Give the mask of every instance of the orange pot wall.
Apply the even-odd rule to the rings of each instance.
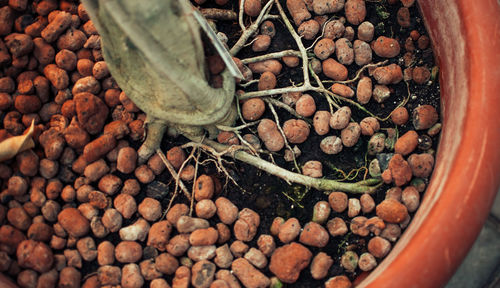
[[[424,197],[421,207],[407,230],[386,259],[356,287],[382,287],[386,288],[415,287],[443,287],[466,255],[480,231],[489,212],[498,188],[500,176],[500,4],[495,0],[472,1],[468,0],[423,0],[419,2],[426,25],[433,43],[436,57],[441,68],[440,74],[443,128],[432,180]]]

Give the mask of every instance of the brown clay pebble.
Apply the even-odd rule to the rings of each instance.
[[[346,194],[342,192],[331,192],[328,198],[329,203],[331,207],[335,212],[340,213],[341,213],[347,209],[348,205],[348,199],[347,194]]]
[[[375,202],[371,195],[369,194],[363,194],[360,198],[360,203],[362,212],[365,214],[367,214],[371,212],[375,207]]]
[[[279,131],[275,122],[271,120],[267,119],[262,119],[259,124],[257,128],[259,138],[263,141],[267,149],[274,152],[281,150],[285,145],[283,137]]]
[[[269,47],[271,43],[271,37],[267,35],[257,35],[254,40],[252,46],[252,51],[257,52],[261,52],[266,51]]]
[[[300,58],[296,56],[283,56],[282,59],[286,66],[292,68],[297,67],[300,63]]]
[[[212,200],[208,199],[204,199],[196,203],[195,208],[196,215],[201,218],[208,219],[215,215],[217,209],[215,204]]]
[[[245,14],[249,16],[254,17],[258,16],[261,11],[262,7],[262,5],[260,1],[256,0],[248,0],[250,1],[245,1],[244,10]]]
[[[247,242],[252,240],[255,236],[257,232],[258,227],[260,224],[260,216],[254,211],[247,208],[243,208],[239,213],[239,218],[235,223],[233,228],[234,230],[234,234],[236,239]]]
[[[418,144],[418,135],[414,130],[410,130],[400,137],[396,142],[394,148],[394,152],[405,156],[408,155],[414,151]]]
[[[278,237],[282,243],[289,243],[293,241],[300,234],[301,226],[297,218],[290,218],[285,222],[280,225],[279,230]]]
[[[135,170],[136,166],[137,158],[137,152],[131,147],[124,147],[119,150],[117,160],[117,170],[125,174],[127,174],[131,173]]]
[[[323,176],[322,167],[322,163],[318,161],[312,160],[305,163],[304,162],[302,173],[303,175],[308,176],[314,178],[320,178]]]
[[[318,59],[323,60],[327,59],[329,57],[335,52],[335,42],[331,39],[327,38],[323,38],[317,42],[314,48],[314,53]]]
[[[362,135],[372,136],[376,132],[380,129],[380,125],[378,121],[375,117],[366,117],[360,122],[361,132]]]
[[[327,220],[329,216],[331,211],[331,207],[327,201],[320,201],[315,204],[313,208],[313,212],[312,221],[317,223],[322,224]]]
[[[311,18],[311,15],[307,9],[306,5],[303,0],[287,0],[286,3],[287,8],[292,17],[293,20],[296,26],[299,26],[303,21]]]
[[[313,120],[313,124],[315,131],[318,135],[324,135],[328,133],[330,129],[329,123],[330,121],[331,116],[330,112],[326,111],[317,111],[314,116]]]
[[[378,217],[387,222],[392,223],[401,223],[406,219],[408,215],[408,211],[406,207],[398,201],[393,199],[386,199],[376,206],[376,213]]]
[[[115,248],[115,256],[117,261],[121,263],[132,263],[136,262],[141,259],[142,255],[142,248],[140,244],[134,241],[121,241]]]
[[[147,245],[154,247],[160,251],[164,251],[167,244],[169,240],[172,229],[172,225],[168,221],[165,220],[154,223],[149,230],[148,236]]]
[[[287,244],[276,249],[272,256],[270,261],[269,270],[281,280],[282,282],[290,284],[296,282],[298,278],[301,271],[308,266],[310,262],[312,257],[312,253],[308,249],[302,245],[295,242],[290,243],[292,244]]]
[[[358,39],[362,41],[368,42],[372,41],[374,33],[374,28],[373,24],[367,21],[365,21],[360,24],[357,31]]]
[[[260,269],[264,269],[267,266],[268,262],[266,256],[258,249],[251,247],[247,253],[245,253],[244,258],[250,262],[251,264]]]
[[[300,36],[307,40],[313,40],[318,33],[320,29],[320,25],[316,20],[312,19],[301,23],[298,28],[297,31]]]
[[[297,100],[296,105],[296,110],[298,114],[305,117],[309,117],[313,115],[315,113],[316,109],[316,105],[313,97],[308,94],[304,94]]]
[[[270,285],[270,281],[268,277],[267,277],[261,272],[257,269],[247,260],[243,258],[239,258],[234,261],[231,266],[231,269],[233,273],[240,281],[245,287],[251,287],[255,288],[260,287],[267,287]]]
[[[268,90],[272,89],[276,87],[277,80],[275,75],[272,73],[268,71],[267,71],[263,73],[262,74],[260,78],[259,77],[258,90],[262,91],[263,90]]]
[[[337,130],[343,129],[347,127],[349,123],[351,116],[351,109],[347,106],[343,106],[335,112],[333,113],[331,118],[330,119],[330,127]]]
[[[217,214],[220,220],[225,224],[230,225],[235,222],[238,216],[238,208],[228,199],[224,197],[219,197],[215,202],[215,203],[217,210]]]
[[[189,234],[178,234],[170,239],[166,247],[167,252],[176,257],[178,257],[184,254],[188,249],[190,247],[189,242]]]
[[[70,235],[74,237],[81,237],[85,235],[89,232],[90,225],[88,220],[82,215],[78,209],[74,208],[67,208],[62,210],[57,217],[58,221],[61,225],[68,233]]]
[[[140,269],[138,265],[134,263],[130,263],[123,266],[121,273],[122,274],[121,279],[121,287],[126,288],[138,288],[142,287],[144,283],[144,279],[141,274]]]
[[[161,203],[157,200],[152,198],[146,197],[138,206],[138,211],[141,216],[145,219],[149,221],[154,221],[158,220],[161,216],[162,214],[162,210]]]
[[[311,274],[314,279],[318,280],[322,279],[326,277],[328,273],[328,271],[334,262],[332,258],[325,253],[323,252],[319,252],[313,259],[311,263]]]
[[[371,254],[377,258],[382,258],[386,256],[390,250],[391,249],[391,245],[389,241],[381,237],[377,236],[373,237],[375,238],[370,239],[367,246],[368,250]]]
[[[191,276],[191,270],[187,267],[183,266],[179,266],[175,273],[175,276],[172,281],[172,287],[189,287],[190,280]]]
[[[242,115],[244,119],[250,121],[254,121],[258,119],[262,116],[265,111],[265,104],[263,100],[259,98],[252,98],[247,100],[246,100],[243,104],[241,108],[242,110]]]
[[[357,88],[356,94],[357,100],[360,104],[367,104],[371,98],[372,94],[372,83],[371,78],[364,76],[363,76],[358,83]]]
[[[344,275],[339,275],[341,276],[335,276],[329,279],[325,282],[325,288],[351,288],[352,286],[352,284],[348,277]]]
[[[416,177],[425,178],[429,177],[432,171],[432,169],[434,165],[434,158],[431,154],[427,153],[423,153],[421,154],[413,154],[408,157],[408,163],[411,169],[414,176]]]
[[[357,25],[364,21],[364,20],[366,16],[366,10],[365,1],[363,0],[347,0],[345,4],[345,12],[346,18],[349,23],[353,25]]]
[[[355,122],[351,122],[341,132],[341,137],[343,145],[347,147],[353,147],[358,141],[361,134],[361,128],[359,124]]]
[[[271,235],[261,234],[263,235],[260,235],[257,241],[257,244],[259,249],[264,255],[268,257],[271,256],[274,251],[276,247],[276,245],[274,239]]]
[[[54,260],[52,251],[46,244],[32,240],[24,240],[18,245],[16,255],[19,266],[32,269],[38,272],[46,272],[50,269],[52,265]]]
[[[299,240],[303,244],[311,246],[320,248],[325,247],[329,239],[329,235],[325,228],[319,224],[314,222],[309,222],[304,226],[303,230],[300,235]]]
[[[412,177],[412,171],[407,161],[406,162],[400,154],[396,154],[390,159],[388,169],[383,172],[382,177],[385,182],[384,176],[389,176],[389,184],[392,180],[396,186],[400,186],[404,185],[410,181]],[[386,173],[386,175],[383,174]]]
[[[404,107],[399,107],[395,109],[394,109],[392,113],[391,114],[391,119],[394,124],[398,125],[402,125],[406,124],[409,118],[409,114],[407,109]]]
[[[210,176],[206,175],[202,175],[198,177],[194,186],[194,196],[196,201],[199,201],[203,199],[211,199],[214,193],[214,182],[212,178]]]
[[[181,166],[184,161],[185,161],[186,157],[185,153],[180,147],[176,146],[168,150],[166,155],[167,159],[175,169],[176,170],[178,170]]]
[[[342,236],[346,234],[348,230],[347,226],[343,219],[339,218],[340,217],[335,217],[327,222],[327,228],[330,235],[334,237],[338,236]]]
[[[210,228],[202,229],[198,229],[194,231],[190,234],[189,241],[190,245],[195,246],[203,246],[212,245],[216,243],[218,238],[218,234],[217,230],[212,227],[208,227]]]
[[[126,219],[130,219],[136,211],[137,209],[137,205],[134,198],[130,195],[128,194],[119,194],[114,200],[114,206],[117,211]]]
[[[354,96],[355,92],[349,87],[345,85],[337,83],[334,83],[331,88],[332,92],[342,97],[348,98],[352,98]]]
[[[412,118],[413,124],[416,130],[422,130],[431,128],[433,125],[437,123],[438,118],[438,114],[436,110],[433,106],[429,105],[423,105],[418,107],[413,110]]]
[[[233,255],[232,255],[228,245],[224,243],[224,245],[216,249],[216,256],[214,259],[215,264],[219,267],[222,268],[228,268],[231,266],[231,262],[234,260]]]
[[[335,52],[339,63],[345,65],[349,65],[353,62],[354,58],[354,52],[352,44],[347,38],[339,38],[335,43]]]
[[[323,72],[327,77],[336,81],[343,81],[347,79],[348,75],[348,71],[346,67],[340,63],[331,58],[328,58],[322,62],[322,68]]]
[[[359,257],[358,266],[362,271],[370,271],[376,267],[377,263],[375,257],[371,254],[367,252],[365,252]]]
[[[97,259],[98,263],[100,266],[113,264],[114,260],[115,260],[114,251],[115,247],[112,243],[108,241],[104,241],[99,244],[97,248]]]

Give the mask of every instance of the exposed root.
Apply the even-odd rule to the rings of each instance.
[[[291,114],[295,117],[299,119],[301,119],[305,121],[309,124],[312,125],[312,121],[309,119],[298,114],[293,108],[278,100],[270,97],[266,97],[262,99],[267,103],[269,103],[279,108],[281,108],[285,110]]]
[[[158,154],[165,165],[166,167],[169,171],[174,179],[179,179],[178,182],[178,184],[181,189],[186,197],[190,200],[192,199],[191,194],[187,189],[182,180],[178,178],[178,174],[175,170],[171,163],[168,160],[163,152],[158,148],[156,151],[157,155]]]
[[[233,21],[237,19],[237,13],[231,10],[228,10],[216,8],[203,8],[205,9],[200,9],[201,14],[206,18],[210,19],[226,21]]]
[[[147,121],[147,129],[144,130],[148,132],[147,133],[146,140],[141,146],[138,151],[138,163],[141,164],[145,163],[156,150],[160,148],[161,141],[167,127],[166,123],[157,119],[151,119],[151,117],[148,117]]]
[[[244,59],[241,60],[243,64],[247,64],[273,59],[281,58],[287,56],[291,56],[302,57],[302,56],[301,52],[294,50],[285,50],[283,51],[282,51],[270,53],[263,55],[258,56]]]

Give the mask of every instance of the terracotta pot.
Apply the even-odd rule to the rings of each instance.
[[[419,2],[426,25],[433,43],[436,57],[441,69],[440,74],[443,128],[433,176],[420,208],[409,227],[388,256],[377,268],[364,279],[359,278],[357,287],[441,287],[446,283],[466,255],[480,231],[491,207],[500,181],[500,132],[498,118],[500,107],[500,39],[497,34],[500,23],[500,7],[497,0],[472,1],[468,0],[420,0]],[[0,273],[0,287],[16,287],[13,283]]]
[[[500,41],[498,35],[500,24],[500,4],[495,0],[472,1],[468,0],[421,0],[419,3],[425,23],[433,43],[434,51],[441,69],[440,74],[443,129],[434,172],[421,206],[410,225],[387,258],[356,287],[442,287],[454,273],[474,242],[482,227],[491,207],[498,188],[500,177],[500,131],[498,117],[500,109]]]

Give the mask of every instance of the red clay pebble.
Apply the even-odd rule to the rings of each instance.
[[[95,260],[97,256],[97,249],[94,241],[92,237],[86,237],[78,240],[76,246],[79,253],[84,260],[89,262]]]
[[[260,224],[260,218],[259,214],[248,208],[243,208],[239,213],[239,219],[235,222],[234,229],[234,235],[236,239],[243,241],[251,241],[255,236],[257,232],[258,227]]]
[[[230,225],[235,222],[238,216],[238,208],[228,199],[224,197],[219,197],[215,202],[215,203],[217,210],[217,214],[220,220],[225,224]]]
[[[391,114],[391,119],[394,124],[398,125],[402,125],[406,124],[409,118],[409,114],[407,109],[404,107],[399,107],[395,109],[394,109],[392,113]]]
[[[316,105],[313,97],[308,94],[304,94],[297,100],[296,105],[296,112],[300,115],[306,117],[312,116],[315,113],[316,109]]]
[[[340,264],[346,271],[351,273],[354,272],[358,265],[359,256],[353,251],[347,251],[342,255]]]
[[[322,279],[326,277],[330,268],[333,264],[333,259],[325,253],[323,252],[319,252],[313,259],[311,263],[311,274],[314,279],[318,280]]]
[[[316,21],[314,19],[310,19],[312,20],[305,21],[300,24],[297,30],[297,33],[302,37],[307,40],[313,40],[320,30],[320,24]]]
[[[347,194],[346,194],[342,192],[331,192],[328,198],[329,203],[331,207],[335,212],[340,213],[341,213],[347,209],[348,205],[348,199]]]
[[[320,178],[323,176],[322,167],[322,163],[318,161],[311,160],[304,163],[302,173],[303,175],[315,178]]]
[[[359,199],[355,198],[350,198],[348,201],[348,217],[352,218],[358,215],[361,210],[361,207]]]
[[[121,287],[126,288],[139,288],[143,286],[144,284],[144,279],[141,274],[140,272],[140,268],[137,264],[133,263],[129,264],[127,264],[123,266],[121,273],[122,274],[121,279]]]
[[[383,220],[376,216],[374,216],[366,221],[365,223],[365,227],[372,233],[377,236],[381,234],[381,232],[386,226],[386,225]]]
[[[247,100],[243,103],[243,104],[241,108],[242,115],[244,119],[250,121],[254,121],[261,118],[265,111],[265,104],[263,100],[259,98],[252,98]]]
[[[69,207],[71,208],[66,208],[59,213],[57,217],[58,221],[61,225],[68,233],[71,237],[81,237],[85,235],[89,232],[90,225],[88,220],[82,215],[78,209]]]
[[[216,249],[215,254],[216,252],[216,255],[214,259],[214,263],[220,268],[228,268],[230,267],[233,260],[233,255],[232,255],[228,245],[224,243],[224,245]]]
[[[353,44],[354,54],[354,60],[357,65],[360,66],[366,65],[372,61],[372,51],[370,45],[366,42],[359,40],[355,40]]]
[[[271,256],[274,251],[276,247],[276,245],[274,239],[271,235],[263,234],[261,235],[260,235],[257,241],[257,244],[259,249],[264,255],[268,257]]]
[[[345,85],[337,83],[334,83],[331,88],[332,92],[340,96],[347,98],[351,98],[354,96],[355,92],[349,87]]]
[[[351,147],[355,145],[358,141],[361,134],[361,128],[359,124],[355,122],[351,122],[341,132],[341,137],[343,145],[347,147]]]
[[[262,119],[257,128],[258,134],[260,138],[264,143],[264,144],[268,150],[275,152],[280,150],[284,147],[285,143],[284,144],[284,139],[279,131],[277,126],[275,122],[271,120],[267,119]]]
[[[230,247],[230,250],[233,255],[238,258],[243,257],[244,254],[249,250],[249,246],[242,241],[238,240],[235,241],[234,240]]]
[[[230,240],[231,234],[230,228],[225,224],[223,223],[217,223],[215,228],[217,229],[219,237],[218,238],[217,243],[219,244],[223,244]]]
[[[420,154],[413,154],[408,158],[408,162],[412,171],[413,175],[416,177],[425,178],[429,177],[432,171],[434,164],[434,158],[431,154],[427,153],[424,153]]]
[[[320,248],[325,247],[328,242],[329,238],[328,231],[327,233],[326,229],[319,224],[314,222],[308,222],[304,227],[300,234],[299,241],[304,244],[307,245]]]
[[[322,62],[322,68],[323,72],[327,77],[336,81],[343,81],[347,79],[348,75],[348,71],[346,67],[340,63],[331,58],[328,58]]]
[[[299,144],[305,142],[305,141],[309,135],[310,131],[308,124],[303,120],[299,119],[291,119],[284,122],[283,129],[285,135],[289,142],[295,144]]]
[[[270,261],[269,270],[281,280],[282,282],[290,284],[296,282],[299,276],[301,271],[308,266],[312,257],[312,253],[305,247],[297,243],[293,242],[283,246],[276,249],[272,256]]]
[[[318,135],[324,135],[328,133],[330,129],[329,123],[330,121],[331,116],[330,112],[326,111],[317,111],[314,116],[313,120],[313,124],[315,131]]]
[[[361,132],[362,135],[372,136],[376,132],[380,129],[380,125],[378,121],[375,117],[366,117],[360,122]]]
[[[189,241],[189,243],[193,246],[203,246],[212,245],[216,243],[218,238],[218,234],[217,230],[212,227],[207,228],[203,229],[198,229],[194,231],[190,234]]]
[[[372,83],[371,78],[365,76],[363,77],[362,77],[358,83],[357,88],[356,94],[357,100],[360,104],[367,104],[371,98],[372,96]]]
[[[17,176],[13,176],[8,179],[7,188],[8,194],[12,196],[21,196],[25,194],[28,190],[28,183],[23,177]]]
[[[428,36],[424,35],[423,35],[419,37],[417,41],[418,48],[422,50],[427,49],[430,43],[430,40]]]
[[[402,189],[399,187],[392,187],[386,191],[386,194],[385,199],[393,199],[398,201],[401,202]]]
[[[267,277],[261,272],[257,269],[247,260],[243,258],[239,258],[234,261],[231,266],[232,271],[234,275],[238,278],[245,287],[250,287],[254,288],[263,287],[267,287],[270,285],[270,281],[268,277]]]
[[[11,225],[15,227],[20,230],[25,231],[28,229],[32,222],[31,218],[22,207],[16,207],[9,209],[7,213],[7,219]]]
[[[166,247],[167,252],[176,257],[178,257],[184,254],[188,249],[190,247],[189,242],[189,234],[178,234],[170,239],[167,244]]]
[[[252,265],[260,269],[264,269],[267,266],[268,262],[266,256],[258,249],[251,247],[247,253],[245,253],[244,258],[249,261]]]
[[[134,174],[138,181],[144,184],[147,184],[153,181],[155,177],[155,176],[152,170],[145,164],[143,164],[135,169]]]
[[[438,114],[436,110],[433,106],[429,105],[423,105],[414,109],[413,112],[412,116],[413,124],[416,130],[422,130],[431,128],[433,125],[437,123],[438,118]]]
[[[252,46],[252,51],[257,52],[261,52],[266,51],[269,47],[271,43],[271,37],[268,35],[257,35],[254,39]]]
[[[359,257],[358,266],[362,271],[370,271],[374,269],[377,265],[377,263],[375,257],[371,254],[367,252],[365,252]]]
[[[397,40],[392,38],[390,38],[383,36],[379,36],[372,44],[372,48],[376,55],[380,57],[387,58],[391,58],[397,56],[400,52],[400,46]]]
[[[26,268],[32,269],[38,272],[47,272],[52,267],[53,261],[53,256],[52,251],[46,244],[32,240],[24,240],[18,245],[16,255],[19,266]]]
[[[169,288],[171,287],[167,282],[165,279],[161,278],[155,278],[157,279],[153,279],[150,284],[150,288]]]
[[[125,180],[124,184],[121,190],[121,193],[126,194],[128,194],[132,196],[136,196],[140,191],[140,186],[139,182],[135,179],[128,179],[126,180]]]
[[[134,198],[130,195],[126,194],[119,194],[114,200],[114,206],[117,211],[126,219],[130,219],[137,210],[137,205]]]
[[[274,89],[276,87],[277,81],[276,76],[271,72],[267,71],[263,73],[259,79],[258,88],[259,91],[266,90]]]
[[[84,175],[89,181],[94,182],[98,180],[103,176],[107,174],[110,170],[104,159],[100,159],[88,165],[84,170]]]
[[[336,276],[328,279],[325,283],[325,288],[351,288],[352,286],[352,284],[348,277],[344,275],[339,275],[341,276]]]
[[[217,141],[220,143],[228,145],[239,145],[239,140],[234,132],[225,131],[221,131],[217,136]]]
[[[290,218],[285,222],[280,225],[279,230],[278,237],[282,243],[289,243],[295,240],[295,238],[299,235],[301,230],[301,226],[297,218]]]
[[[397,153],[405,156],[408,155],[414,151],[418,144],[418,135],[414,130],[410,130],[400,137],[396,142],[394,148],[395,153]]]
[[[381,237],[377,236],[373,237],[375,238],[370,239],[367,246],[368,250],[374,257],[378,258],[382,258],[386,256],[390,250],[391,249],[391,245],[389,241]]]
[[[364,20],[366,16],[366,10],[365,1],[363,0],[347,0],[344,7],[345,11],[346,19],[349,23],[353,25],[357,25],[364,21]]]
[[[80,123],[85,130],[92,135],[96,134],[102,131],[108,115],[109,111],[105,103],[98,97],[87,92],[82,92],[84,93],[79,93],[74,96],[75,105],[79,123]]]
[[[335,48],[336,46],[335,52],[339,63],[345,65],[349,65],[353,62],[354,58],[354,52],[352,44],[348,39],[344,38],[339,38],[335,43]]]
[[[346,234],[348,230],[347,226],[343,219],[338,217],[335,217],[327,222],[327,228],[330,235],[334,237],[338,236],[342,236]]]
[[[147,245],[154,247],[160,251],[165,251],[167,243],[168,243],[172,229],[172,225],[168,221],[165,220],[154,223],[149,230],[148,236]]]
[[[21,287],[36,287],[38,276],[36,272],[32,270],[22,270],[17,276],[17,284]]]
[[[386,222],[393,223],[402,223],[408,217],[408,212],[407,208],[403,204],[396,200],[392,199],[386,199],[379,204],[376,208],[376,215]]]
[[[217,210],[216,206],[212,200],[208,199],[204,199],[196,203],[195,208],[196,215],[201,218],[205,219],[209,219],[213,216],[214,216]]]
[[[122,218],[121,214],[115,209],[111,208],[110,209],[106,209],[106,210],[103,215],[102,220],[103,225],[111,232],[116,232],[121,228],[122,224]]]
[[[303,0],[287,0],[286,3],[288,10],[291,15],[294,22],[296,26],[300,26],[300,25],[303,21],[311,18],[311,15],[307,9],[306,5]]]
[[[114,246],[111,242],[107,241],[103,241],[98,245],[97,250],[97,261],[100,266],[113,264],[115,259],[114,252],[115,247]]]
[[[115,248],[115,256],[117,261],[121,263],[132,263],[136,262],[141,259],[142,255],[142,248],[140,244],[134,241],[121,241]]]
[[[297,67],[300,63],[300,58],[296,56],[283,56],[282,59],[286,66],[292,68]]]
[[[260,32],[261,34],[270,36],[272,38],[275,36],[276,32],[273,22],[267,20],[263,22],[260,27]]]
[[[161,217],[162,213],[162,209],[161,204],[158,200],[148,197],[146,197],[138,206],[138,211],[141,216],[145,219],[149,221],[153,221],[153,222],[157,220]]]
[[[389,162],[388,169],[383,172],[382,177],[384,181],[389,180],[389,182],[393,181],[396,186],[403,186],[411,180],[412,176],[412,171],[407,161],[406,162],[400,154],[395,154]],[[388,178],[384,179],[384,175],[385,177],[389,176]]]
[[[196,201],[199,201],[203,199],[208,199],[212,198],[214,191],[214,184],[213,180],[210,176],[206,175],[202,175],[197,178],[195,185],[194,192],[194,196]]]
[[[401,227],[397,224],[393,224],[389,223],[385,226],[387,227],[381,232],[380,236],[392,242],[394,242],[400,237],[401,233]]]
[[[323,60],[327,59],[329,57],[335,52],[335,42],[331,39],[327,38],[323,38],[317,42],[314,48],[314,53],[318,59]]]

